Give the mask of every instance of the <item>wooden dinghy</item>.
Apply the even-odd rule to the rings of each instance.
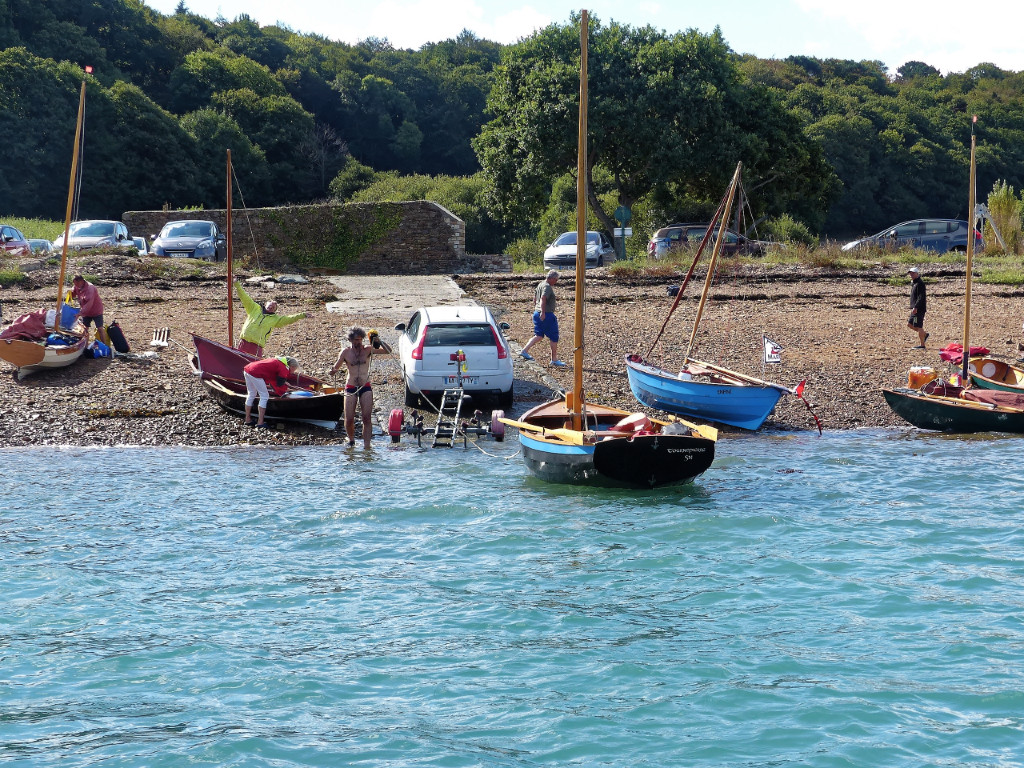
[[[259,358],[192,333],[195,350],[189,357],[190,366],[195,374],[199,376],[206,393],[225,409],[233,413],[244,414],[247,393],[243,372],[244,366]],[[298,385],[283,396],[271,396],[268,403],[265,418],[269,420],[296,421],[334,429],[343,415],[345,395],[343,389],[327,385],[320,379],[299,374]]]

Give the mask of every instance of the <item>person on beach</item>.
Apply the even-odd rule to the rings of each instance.
[[[930,334],[924,331],[924,322],[926,311],[926,288],[920,277],[920,268],[912,267],[907,271],[912,280],[910,299],[911,310],[907,326],[918,334],[919,344],[911,349],[925,349],[927,339]]]
[[[260,428],[266,428],[264,421],[271,390],[277,397],[285,394],[289,388],[289,382],[297,383],[296,373],[299,367],[298,361],[293,357],[263,358],[252,362],[242,368],[247,391],[245,406],[245,425]],[[259,398],[258,409],[258,420],[254,422],[251,415],[252,404]]]
[[[368,334],[362,327],[354,326],[349,329],[347,336],[350,345],[342,349],[330,372],[331,376],[336,375],[341,366],[345,365],[347,369],[347,377],[345,387],[345,427],[349,446],[355,444],[355,414],[357,401],[361,408],[363,441],[365,447],[370,448],[373,432],[372,425],[373,395],[369,378],[370,362],[373,355],[391,354],[392,348],[379,337],[378,333],[372,328],[369,332],[370,346],[363,346]]]
[[[242,303],[247,315],[241,331],[241,339],[238,345],[238,350],[262,358],[267,340],[271,332],[276,328],[288,325],[311,316],[308,312],[289,315],[276,315],[277,301],[270,300],[263,304],[258,303],[245,292],[240,282],[235,282],[236,293]]]
[[[550,339],[551,359],[550,365],[556,367],[566,367],[565,363],[559,360],[557,354],[557,346],[559,338],[559,331],[556,313],[556,297],[554,291],[554,285],[558,282],[559,274],[556,270],[550,270],[543,281],[539,282],[535,290],[535,309],[533,316],[534,335],[527,343],[519,354],[523,358],[527,360],[534,360],[533,356],[529,354],[529,350],[536,344],[545,338]]]
[[[79,318],[87,330],[91,324],[95,324],[97,340],[107,343],[105,328],[103,320],[104,305],[96,287],[79,274],[73,278],[72,298],[78,301],[80,308]]]

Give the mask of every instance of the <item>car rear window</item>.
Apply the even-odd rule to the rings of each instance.
[[[450,346],[454,347],[477,346],[495,346],[494,336],[490,326],[486,324],[443,324],[445,325],[428,326],[426,330],[425,346],[432,347]]]

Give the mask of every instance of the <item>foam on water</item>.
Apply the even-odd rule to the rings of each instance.
[[[1024,766],[1024,571],[1019,440],[873,432],[724,439],[714,467],[688,489],[647,493],[552,486],[532,479],[520,462],[462,450],[237,449],[6,450],[0,521],[0,762],[37,766],[347,765]],[[512,441],[481,446],[507,457],[518,448]]]

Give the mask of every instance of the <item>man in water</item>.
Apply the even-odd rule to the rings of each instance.
[[[310,317],[309,313],[301,313],[290,315],[276,315],[278,304],[272,299],[264,304],[258,303],[245,292],[240,282],[235,282],[236,293],[242,303],[247,315],[241,331],[241,338],[237,349],[260,358],[264,357],[264,348],[271,332],[276,328],[285,326],[302,319]]]
[[[346,335],[350,345],[342,349],[329,374],[335,375],[343,364],[347,367],[347,378],[345,388],[345,427],[349,445],[355,445],[355,413],[357,401],[361,407],[364,446],[370,448],[373,431],[372,426],[373,394],[369,378],[370,362],[373,355],[391,354],[392,350],[372,328],[369,333],[370,346],[363,346],[368,333],[361,327],[353,326]]]
[[[529,349],[546,337],[550,340],[551,354],[551,360],[550,365],[556,367],[566,367],[565,363],[559,360],[557,356],[557,346],[559,338],[559,331],[556,313],[556,299],[553,286],[558,282],[559,274],[556,270],[550,270],[544,280],[540,281],[535,290],[535,310],[533,314],[534,335],[521,350],[520,356],[527,360],[534,360],[529,353]]]
[[[919,267],[912,267],[907,271],[912,279],[910,301],[911,310],[907,326],[918,334],[919,342],[913,349],[925,349],[926,341],[930,334],[924,331],[924,321],[926,310],[926,288],[920,277]]]

